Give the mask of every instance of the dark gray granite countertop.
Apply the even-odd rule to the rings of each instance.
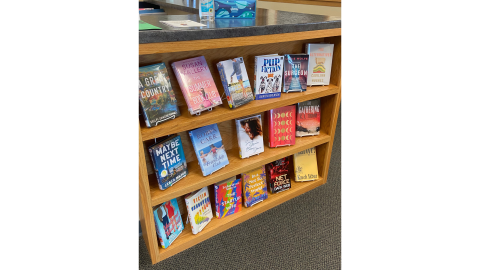
[[[151,30],[139,32],[139,44],[162,42],[197,40],[251,36],[297,32],[341,28],[341,17],[297,13],[257,8],[255,19],[218,19],[208,22],[200,22],[207,25],[203,27],[177,28],[167,26],[159,21],[191,20],[200,23],[198,14],[180,15],[145,14],[141,16],[142,20],[148,23],[162,28],[164,30]]]

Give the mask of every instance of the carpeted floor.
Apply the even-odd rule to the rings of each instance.
[[[151,269],[245,269],[341,269],[341,118],[339,113],[327,183],[317,188],[273,208],[182,252],[152,266],[144,240],[140,238],[139,249],[139,269],[145,270]]]

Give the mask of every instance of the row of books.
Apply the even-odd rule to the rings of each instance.
[[[266,111],[268,131],[268,146],[273,148],[294,145],[296,137],[320,135],[320,98],[291,105]],[[164,190],[176,183],[188,174],[187,164],[180,135],[171,135],[148,147],[160,190]],[[229,164],[227,153],[217,124],[211,124],[188,132],[204,177],[209,175]],[[239,148],[239,154],[241,158],[247,158],[264,152],[264,133],[262,123],[262,115],[258,114],[234,120],[236,125],[237,137]]]
[[[229,107],[233,109],[246,104],[256,99],[280,98],[283,84],[283,92],[302,92],[307,90],[307,85],[329,85],[333,53],[333,44],[306,44],[305,54],[287,54],[282,56],[277,54],[264,55],[255,57],[255,65],[253,91],[246,71],[244,59],[240,57],[219,62],[217,66]],[[177,104],[177,99],[170,83],[170,78],[164,63],[141,67],[139,71],[139,98],[147,127],[151,127],[180,116],[180,111]],[[171,65],[181,89],[190,113],[197,116],[203,111],[212,109],[217,106],[222,104],[222,99],[213,80],[211,73],[204,57],[201,56],[180,61],[174,62]]]
[[[184,196],[185,203],[188,214],[188,220],[184,226],[176,198],[161,204],[153,209],[156,229],[158,238],[163,248],[169,247],[174,240],[178,237],[189,222],[194,235],[202,231],[211,221],[215,212],[216,218],[221,219],[239,212],[242,208],[242,200],[244,207],[251,207],[268,199],[268,191],[273,194],[289,190],[291,187],[291,170],[289,157],[285,157],[273,162],[217,183],[213,185],[214,195],[214,206],[213,210],[208,186]],[[316,152],[315,147],[295,154],[293,158],[295,177],[295,181],[301,182],[308,181],[313,181],[318,179],[318,173],[316,159]]]

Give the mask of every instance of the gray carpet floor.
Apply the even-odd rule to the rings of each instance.
[[[141,238],[139,244],[139,270],[154,269],[258,269],[341,269],[341,118],[339,114],[330,164],[328,179],[326,184],[288,201],[250,219],[188,249],[152,266],[144,240]]]

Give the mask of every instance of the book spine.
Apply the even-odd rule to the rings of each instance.
[[[218,185],[214,185],[215,195],[214,193],[215,197],[215,207],[216,217],[219,218],[220,218],[220,210],[219,212],[220,205],[218,195],[218,190],[219,186]]]
[[[273,125],[273,119],[272,115],[274,114],[273,110],[270,110],[267,114],[268,118],[269,136],[269,147],[273,147],[276,145],[275,138],[275,131]]]
[[[255,101],[257,98],[257,91],[258,91],[256,82],[257,80],[257,57],[255,57],[254,70],[254,89],[253,94]]]
[[[241,140],[239,134],[239,133],[241,129],[241,125],[240,123],[241,119],[237,120],[237,119],[235,120],[237,135],[237,140],[239,148],[239,155],[241,159],[242,157],[242,149]]]
[[[145,122],[147,127],[151,127],[149,119],[147,114],[144,108],[143,107],[142,105],[142,111],[144,116]]]
[[[197,150],[196,143],[195,145],[194,137],[191,131],[187,134],[189,134],[192,144],[194,148],[195,154],[196,154],[199,166],[200,166],[203,174],[204,171],[203,164],[201,160],[201,158],[198,151]]]
[[[186,88],[186,82],[183,81],[183,77],[181,75],[178,71],[174,62],[171,65],[178,82],[185,100],[189,109],[189,110],[192,115],[192,108],[190,102],[190,96]],[[172,90],[173,92],[173,87]]]
[[[230,108],[235,108],[234,100],[233,99],[231,95],[229,90],[227,78],[225,72],[225,70],[222,64],[218,62],[217,67],[219,72],[223,87],[224,87],[225,93],[227,96],[227,100]]]

